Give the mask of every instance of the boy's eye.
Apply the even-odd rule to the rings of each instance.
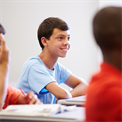
[[[70,40],[70,37],[68,37],[68,40]]]
[[[57,39],[62,39],[64,37],[60,37]]]

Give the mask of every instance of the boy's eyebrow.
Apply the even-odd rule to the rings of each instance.
[[[64,36],[66,35],[61,34],[56,35],[59,36]],[[67,36],[71,36],[69,35],[71,34],[67,35]]]

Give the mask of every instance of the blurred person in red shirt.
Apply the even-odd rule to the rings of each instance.
[[[122,48],[121,50],[122,42],[122,7],[118,7],[110,6],[104,8],[97,12],[93,20],[93,32],[96,42],[100,48],[102,52],[103,56],[103,61],[100,68],[101,68],[100,71],[93,75],[90,82],[87,92],[86,111],[86,122],[96,121],[97,122],[105,122],[103,121],[111,122],[115,122],[122,121],[122,69],[121,64]]]

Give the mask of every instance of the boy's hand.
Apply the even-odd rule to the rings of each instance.
[[[28,93],[27,96],[29,98],[30,102],[29,104],[42,104],[38,98],[36,94],[33,94],[35,93],[31,91],[31,92]]]
[[[40,101],[37,96],[36,93],[35,95],[33,91],[30,92],[29,92],[26,94],[26,98],[25,96],[25,95],[21,94],[19,97],[17,101],[17,104],[28,104],[28,102],[27,97],[26,99],[27,96],[29,100],[29,104],[44,104],[41,102]]]

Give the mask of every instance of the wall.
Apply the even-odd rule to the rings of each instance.
[[[122,0],[99,0],[99,9],[100,9],[107,6],[121,6],[122,8]]]
[[[6,43],[10,50],[11,54],[11,62],[9,83],[15,85],[20,73],[23,63],[30,57],[37,55],[41,52],[37,39],[37,30],[40,23],[46,18],[51,16],[58,17],[64,20],[68,23],[70,27],[71,39],[71,47],[68,53],[66,58],[59,58],[59,62],[60,62],[69,69],[76,75],[83,78],[88,82],[92,73],[98,68],[98,58],[99,50],[96,45],[92,34],[92,19],[94,14],[98,9],[99,1],[97,0],[91,1],[93,0],[54,0],[56,1],[48,0],[0,0],[0,21],[4,26],[7,32],[5,36]]]

